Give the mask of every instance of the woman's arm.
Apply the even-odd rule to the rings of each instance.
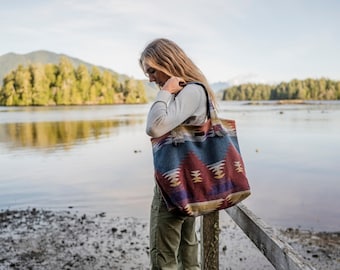
[[[184,122],[189,118],[193,119],[190,124],[194,124],[198,125],[204,122],[206,115],[207,107],[205,90],[199,84],[187,84],[176,96],[164,90],[160,90],[153,105],[152,105],[147,118],[146,133],[152,137],[159,137],[165,134]]]

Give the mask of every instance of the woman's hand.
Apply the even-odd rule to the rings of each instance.
[[[175,94],[182,90],[186,83],[185,82],[182,78],[178,77],[170,77],[165,83],[161,89],[170,92],[171,94]]]

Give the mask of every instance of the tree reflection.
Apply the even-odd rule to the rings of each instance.
[[[142,119],[120,119],[118,120],[102,120],[80,121],[69,121],[47,122],[40,122],[8,123],[0,125],[0,142],[2,142],[11,149],[30,148],[37,150],[40,149],[58,149],[56,148],[70,149],[76,145],[85,143],[89,140],[97,140],[105,136],[111,136],[119,132],[119,128],[123,126],[142,124]]]

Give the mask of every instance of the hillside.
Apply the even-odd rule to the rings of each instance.
[[[44,64],[58,64],[62,57],[67,57],[75,67],[79,66],[81,64],[85,65],[90,71],[94,65],[101,71],[107,70],[113,74],[118,76],[119,81],[127,80],[128,76],[117,72],[110,69],[87,62],[80,59],[63,54],[59,54],[52,52],[44,50],[39,50],[25,54],[17,54],[12,52],[0,56],[0,76],[1,82],[4,77],[11,71],[16,69],[20,65],[26,66],[30,64],[35,64],[39,63]],[[149,100],[152,100],[155,96],[156,92],[155,87],[146,80],[142,80],[145,88],[146,94]]]
[[[85,65],[90,71],[95,65],[74,57],[69,56],[64,54],[59,54],[52,52],[44,50],[40,50],[32,52],[26,54],[8,53],[0,56],[0,77],[1,81],[9,72],[16,69],[20,65],[26,66],[26,65],[39,63],[44,64],[58,64],[62,57],[66,57],[70,60],[73,65],[77,67],[81,64]],[[142,80],[145,87],[146,94],[149,100],[153,100],[157,93],[158,89],[153,83],[149,83],[148,80]],[[222,90],[230,86],[227,82],[217,82],[211,84],[212,89],[216,92],[219,99],[222,95]],[[119,80],[123,81],[129,77],[107,68],[101,66],[97,66],[101,72],[102,71],[106,70],[118,76]]]
[[[54,64],[58,64],[62,57],[66,57],[70,60],[73,65],[77,67],[81,64],[85,65],[89,70],[95,65],[73,57],[63,54],[58,54],[53,52],[42,50],[40,50],[24,54],[8,53],[0,56],[0,77],[1,79],[12,70],[16,69],[20,65],[26,66],[26,65],[39,63],[43,64],[47,64],[49,63]],[[97,65],[100,71],[107,70],[123,79],[127,78],[127,76],[116,72],[107,68],[102,67]]]

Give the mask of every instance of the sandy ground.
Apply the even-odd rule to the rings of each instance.
[[[59,269],[80,269],[84,270],[109,269],[149,269],[148,226],[148,221],[131,218],[107,218],[104,212],[91,216],[73,211],[60,211],[56,212],[44,210],[28,209],[26,210],[4,210],[0,212],[0,269],[40,270]],[[266,259],[236,225],[231,219],[226,218],[221,221],[220,246],[220,269],[253,270],[274,269]],[[282,232],[282,237],[308,261],[317,269],[340,270],[340,233],[317,233],[301,231],[294,229],[288,229]]]

